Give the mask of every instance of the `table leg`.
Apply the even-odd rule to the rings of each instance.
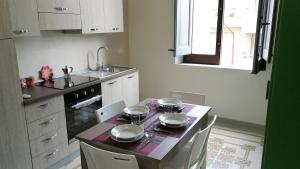
[[[81,169],[88,169],[87,163],[83,152],[80,146],[80,150],[81,162]]]

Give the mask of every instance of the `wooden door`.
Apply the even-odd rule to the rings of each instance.
[[[40,34],[37,9],[36,0],[9,0],[10,14],[11,21],[12,27],[12,32],[15,37],[31,36],[40,35]]]
[[[135,105],[139,103],[139,79],[137,71],[136,73],[131,74],[123,77],[123,89],[124,87],[123,94],[123,98],[126,104],[126,106],[131,106]]]
[[[17,60],[13,40],[9,39],[10,40],[0,40],[0,82],[0,118],[1,116],[0,125],[0,133],[1,137],[0,142],[0,169],[12,168],[13,169],[30,169],[32,168],[30,151],[27,130],[22,96],[19,73],[17,65]]]
[[[82,30],[82,33],[100,33],[105,32],[105,28],[104,13],[104,0],[88,0],[90,1],[85,0],[81,0],[80,2],[81,10]]]
[[[299,106],[300,102],[300,87],[299,65],[300,59],[298,56],[299,50],[300,28],[300,24],[298,21],[300,14],[300,1],[280,1],[276,38],[274,52],[274,59],[272,69],[272,74],[270,86],[266,128],[264,151],[263,156],[262,169],[299,169],[300,167],[299,159],[300,145],[299,133],[300,127],[300,110]]]
[[[106,32],[122,32],[124,31],[123,20],[123,0],[104,0],[104,4],[105,22],[105,26]]]

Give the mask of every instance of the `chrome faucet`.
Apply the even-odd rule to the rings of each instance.
[[[108,47],[106,46],[102,46],[98,48],[97,53],[97,70],[103,70],[104,68],[103,59],[103,54],[102,56],[101,61],[101,65],[100,67],[99,58],[99,53],[102,49],[106,49],[104,50],[109,51]]]

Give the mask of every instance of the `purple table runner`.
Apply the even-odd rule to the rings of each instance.
[[[162,108],[158,107],[158,104],[156,99],[151,99],[146,105],[148,106],[150,110],[148,114],[143,118],[141,119],[139,124],[141,124],[151,118],[158,113],[163,112]],[[106,122],[111,123],[117,125],[126,124],[130,123],[130,118],[125,115],[125,113],[121,113],[107,120]],[[189,104],[182,104],[180,108],[178,109],[185,108],[179,113],[183,114],[187,114],[190,110],[194,108],[194,106]],[[128,121],[122,121],[118,120],[119,118],[128,119]],[[173,111],[176,112],[176,110]]]
[[[110,130],[96,137],[93,141],[98,141],[106,144],[115,146],[121,148],[139,153],[147,155],[153,151],[166,137],[166,136],[164,137],[156,135],[151,141],[151,142],[146,145],[145,144],[147,140],[147,139],[145,136],[141,139],[138,141],[130,143],[123,143],[115,141],[114,140],[110,138]]]

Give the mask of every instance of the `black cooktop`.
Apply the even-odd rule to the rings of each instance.
[[[59,89],[61,90],[69,88],[80,85],[86,83],[88,83],[94,81],[99,80],[98,78],[82,76],[78,75],[70,75],[70,78],[66,79],[64,77],[53,79],[52,81],[42,82],[36,84],[37,86],[41,86],[50,88]]]

